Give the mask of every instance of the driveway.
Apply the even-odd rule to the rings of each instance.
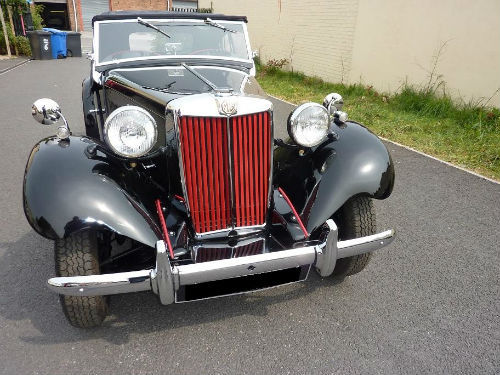
[[[397,180],[393,195],[387,201],[376,201],[379,229],[396,228],[398,236],[392,245],[376,254],[366,270],[338,285],[313,275],[307,282],[252,294],[171,306],[161,306],[154,295],[145,293],[112,297],[111,315],[101,328],[86,331],[71,327],[65,321],[57,297],[45,287],[46,279],[54,274],[52,243],[34,233],[25,221],[21,203],[23,170],[31,147],[42,137],[52,134],[56,128],[42,126],[31,119],[30,105],[37,98],[50,97],[58,101],[74,132],[82,132],[81,81],[89,71],[88,60],[75,58],[63,60],[32,61],[0,76],[1,112],[0,159],[3,165],[0,187],[0,374],[259,374],[442,373],[500,373],[500,258],[500,186],[392,144],[387,144],[395,161]],[[278,134],[284,135],[284,119],[291,107],[276,101]]]

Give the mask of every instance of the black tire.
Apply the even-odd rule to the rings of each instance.
[[[367,197],[359,196],[351,199],[344,204],[338,212],[333,216],[339,230],[339,240],[345,240],[370,235],[376,233],[376,217],[372,199]],[[342,281],[347,277],[361,272],[368,264],[373,254],[367,253],[337,260],[336,266],[332,275],[337,281]]]
[[[57,276],[79,276],[100,274],[98,250],[98,242],[96,233],[92,231],[83,231],[74,234],[64,239],[55,241],[55,266]],[[70,324],[79,328],[88,328],[99,326],[103,321],[107,315],[108,309],[108,298],[104,296],[92,296],[86,297],[68,296],[60,295],[60,301],[65,315]]]

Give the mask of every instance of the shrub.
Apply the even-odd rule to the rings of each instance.
[[[18,54],[26,56],[31,56],[31,50],[28,38],[21,36],[14,36],[10,28],[7,28],[7,31],[11,53],[14,54],[15,48],[17,46]],[[2,31],[0,31],[0,54],[7,54],[7,48],[6,48],[4,36]]]
[[[31,13],[32,17],[33,25],[35,30],[41,30],[45,25],[43,19],[41,15],[43,13],[44,7],[43,5],[35,5],[32,9]]]
[[[15,42],[17,46],[18,50],[18,54],[26,56],[31,56],[31,49],[29,41],[27,37],[22,36],[18,36],[16,37],[15,38]]]

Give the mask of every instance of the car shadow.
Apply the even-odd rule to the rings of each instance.
[[[290,285],[254,293],[165,306],[161,305],[155,295],[149,292],[111,296],[110,314],[101,327],[86,330],[72,327],[65,319],[57,296],[46,288],[46,279],[54,275],[53,242],[42,238],[33,232],[29,232],[16,242],[0,244],[6,252],[0,258],[0,315],[5,319],[14,321],[29,320],[40,334],[20,337],[22,341],[41,345],[72,342],[95,339],[102,339],[113,344],[120,345],[128,342],[132,334],[139,333],[155,332],[189,326],[194,326],[242,315],[266,316],[270,306],[291,300],[298,299],[313,292],[318,287],[335,287],[333,282],[322,280],[312,271],[307,282]]]

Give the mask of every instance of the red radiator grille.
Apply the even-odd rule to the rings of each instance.
[[[179,126],[185,181],[185,185],[193,226],[197,233],[212,231],[231,227],[231,220],[229,168],[226,120],[221,118],[204,118],[182,117]]]
[[[233,248],[229,247],[212,248],[204,247],[197,248],[195,262],[197,263],[220,260],[225,259],[241,257],[245,256],[261,254],[264,249],[264,240],[260,240],[249,244]]]
[[[196,232],[201,233],[229,228],[234,224],[237,227],[264,224],[267,207],[269,185],[271,138],[271,127],[270,116],[268,112],[234,117],[229,119],[223,118],[181,117],[179,121],[179,132],[186,193],[193,225]],[[233,206],[231,206],[231,175],[229,167],[232,163],[233,169]],[[231,139],[231,147],[232,153],[228,152],[228,139]]]
[[[235,205],[236,226],[248,226],[264,224],[267,208],[269,176],[271,129],[268,111],[255,114],[231,118],[233,146],[233,150]]]

